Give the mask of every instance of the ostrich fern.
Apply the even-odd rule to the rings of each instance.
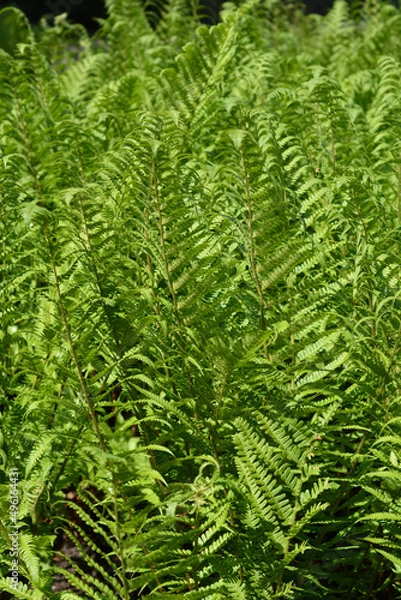
[[[372,2],[353,10],[340,0],[326,17],[304,16],[298,8],[267,0],[223,5],[218,26],[201,25],[202,8],[172,0],[153,22],[139,3],[128,0],[107,0],[108,15],[95,39],[61,17],[33,32],[16,8],[0,12],[0,27],[10,27],[0,49],[0,172],[1,226],[0,379],[0,589],[4,597],[48,600],[162,598],[255,600],[282,598],[401,598],[400,351],[401,328],[400,233],[401,222],[400,109],[401,14],[394,6]],[[13,583],[9,470],[18,468],[18,585]]]

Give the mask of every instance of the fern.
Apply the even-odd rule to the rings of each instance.
[[[94,39],[62,17],[32,33],[23,15],[13,8],[0,13],[0,27],[13,29],[0,50],[0,196],[1,202],[0,403],[0,588],[5,597],[57,599],[167,597],[194,599],[400,597],[400,431],[400,251],[401,183],[399,163],[400,12],[395,7],[371,2],[351,8],[339,0],[326,17],[304,16],[298,6],[262,0],[223,5],[219,25],[206,25],[201,4],[172,1],[159,8],[156,20],[136,1],[108,0],[108,15]],[[10,581],[9,469],[20,470],[18,515],[19,581],[15,589]]]

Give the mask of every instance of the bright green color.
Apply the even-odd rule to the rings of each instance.
[[[0,353],[1,425],[0,448],[0,590],[9,590],[10,542],[8,469],[20,469],[20,586],[14,598],[64,600],[109,600],[135,598],[232,600],[370,598],[401,598],[401,14],[394,7],[373,3],[351,10],[340,0],[327,17],[304,16],[296,7],[266,0],[224,6],[218,27],[199,26],[197,7],[173,0],[159,22],[150,26],[145,12],[132,0],[108,0],[109,16],[95,40],[61,18],[10,54],[0,50],[0,206],[1,214]],[[73,568],[63,571],[54,555],[63,528],[83,558],[70,557]],[[82,593],[51,591],[57,571]]]

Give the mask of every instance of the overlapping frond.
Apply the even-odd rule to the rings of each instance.
[[[399,598],[400,540],[399,467],[401,287],[399,274],[401,201],[400,140],[400,11],[371,2],[359,9],[338,1],[327,18],[305,17],[298,10],[275,1],[225,4],[218,26],[200,25],[202,9],[195,3],[169,2],[153,23],[139,2],[107,0],[108,16],[94,40],[61,16],[34,36],[19,13],[10,12],[23,37],[0,51],[0,198],[1,202],[0,405],[0,590],[19,598],[149,598],[222,599],[377,597],[383,592]],[[11,564],[8,469],[19,469],[18,511],[20,579],[16,590],[7,579]]]

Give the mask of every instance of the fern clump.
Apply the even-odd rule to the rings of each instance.
[[[218,26],[206,25],[203,7],[174,0],[159,8],[156,19],[138,1],[107,0],[108,17],[94,38],[61,16],[33,31],[17,9],[0,12],[0,27],[9,27],[0,49],[0,172],[1,226],[0,377],[0,589],[4,597],[57,600],[173,597],[194,600],[300,598],[400,598],[400,374],[401,292],[400,269],[401,186],[400,147],[401,16],[397,7],[373,2],[356,8],[338,0],[327,17],[305,16],[299,6],[256,0],[223,5]]]

